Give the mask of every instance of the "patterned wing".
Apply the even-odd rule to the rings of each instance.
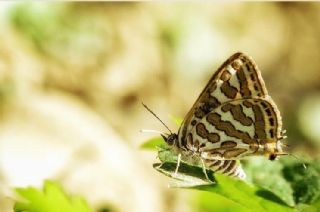
[[[179,140],[179,148],[186,148],[186,136],[197,123],[207,114],[216,108],[229,101],[233,101],[238,99],[242,99],[258,97],[266,97],[268,94],[263,80],[260,71],[251,58],[242,53],[235,53],[221,66],[211,78],[190,111],[188,113],[178,132]]]
[[[276,148],[277,141],[281,139],[282,123],[280,114],[276,106],[270,97],[268,96],[263,98],[255,97],[257,98],[235,100],[224,103],[207,114],[194,126],[187,136],[186,147],[191,150],[195,148],[201,153],[201,157],[205,159],[230,160],[239,159],[249,155],[262,155],[266,153],[265,147]]]

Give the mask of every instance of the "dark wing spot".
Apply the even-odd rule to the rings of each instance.
[[[191,123],[192,127],[193,126],[198,122],[196,120],[192,120]]]
[[[247,71],[250,72],[252,71],[252,69],[247,62],[246,67]]]
[[[220,140],[220,136],[216,133],[209,133],[207,137],[209,141],[209,142],[214,143],[221,141]]]
[[[227,135],[233,137],[235,137],[241,139],[244,143],[248,144],[252,144],[257,142],[251,138],[247,132],[243,132],[239,130],[237,130],[233,124],[231,122],[227,121],[222,121],[220,115],[216,113],[209,113],[206,119],[210,123],[217,129],[222,131]]]
[[[274,124],[274,119],[270,117],[269,120],[270,125],[273,126]]]
[[[246,99],[243,103],[247,108],[251,108],[253,104],[249,101],[247,100]]]
[[[234,99],[236,96],[238,92],[238,90],[234,87],[230,85],[229,81],[224,82],[221,86],[221,91],[224,95],[230,99]]]
[[[233,148],[237,146],[237,143],[233,141],[225,141],[221,143],[221,148]]]
[[[233,106],[233,105],[229,103],[224,105],[221,107],[221,109],[223,112],[227,112],[231,110]]]
[[[264,108],[268,108],[268,104],[267,103],[262,101],[261,104],[263,107]]]
[[[208,154],[208,156],[214,158],[218,158],[222,157],[222,154],[220,152],[216,151],[212,150],[214,151],[210,151]]]
[[[246,149],[240,148],[236,148],[234,149],[226,150],[223,155],[225,157],[223,158],[230,159],[236,157],[243,153],[247,151]]]
[[[243,97],[249,97],[251,96],[251,92],[249,88],[248,87],[248,82],[247,80],[244,72],[243,69],[240,69],[240,70],[236,72],[238,73],[236,75],[239,81],[240,87],[240,92]]]
[[[196,127],[196,132],[200,137],[205,138],[207,137],[208,132],[204,124],[202,123],[198,123]]]
[[[270,116],[271,116],[271,112],[270,108],[267,108],[266,111],[267,115]]]
[[[273,129],[270,129],[269,131],[271,139],[272,138],[274,137],[274,133]]]

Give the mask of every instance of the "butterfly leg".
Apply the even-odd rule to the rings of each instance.
[[[164,163],[161,162],[159,166],[155,167],[158,169],[160,169]]]
[[[206,171],[206,167],[203,159],[202,157],[201,160],[203,172],[204,173],[207,180],[211,181],[208,176]]]
[[[180,164],[181,160],[181,154],[178,155],[178,156],[176,169],[175,170],[174,174],[177,175]]]

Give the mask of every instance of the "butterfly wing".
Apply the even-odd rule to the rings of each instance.
[[[201,153],[201,157],[207,159],[230,160],[239,159],[249,155],[255,155],[264,154],[266,150],[264,148],[267,143],[276,144],[281,138],[282,121],[278,110],[270,97],[243,99],[230,101],[219,106],[207,114],[195,125],[187,136],[187,148],[190,149],[194,148],[195,144]]]
[[[266,97],[268,94],[263,80],[260,71],[251,58],[242,53],[236,53],[226,60],[211,78],[193,106],[185,118],[178,132],[179,140],[179,148],[186,149],[186,136],[197,123],[207,114],[216,108],[229,101],[233,101],[238,99],[242,99],[258,97]]]

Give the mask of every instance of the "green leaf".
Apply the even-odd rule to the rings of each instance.
[[[218,174],[215,174],[215,177],[218,183],[213,185],[203,185],[194,187],[192,188],[197,189],[215,193],[225,197],[239,204],[250,211],[294,211],[294,209],[289,207],[277,196],[271,192],[267,190],[257,186],[247,184],[243,181],[239,180],[226,176]]]
[[[209,181],[206,177],[202,169],[202,168],[195,166],[189,166],[189,165],[182,162],[179,164],[178,171],[176,174],[175,171],[177,167],[177,163],[167,162],[164,163],[159,163],[153,164],[153,167],[158,171],[165,175],[178,180],[182,181],[186,183],[183,187],[187,186],[191,186],[198,185],[214,183],[215,181],[213,173],[213,171],[209,170],[207,170],[207,176],[209,177]]]
[[[319,199],[314,202],[314,203],[310,205],[304,204],[303,203],[298,205],[298,211],[309,212],[319,212],[320,204],[320,197]]]
[[[233,202],[233,201],[218,194],[211,192],[192,190],[193,195],[189,198],[191,203],[195,209],[194,211],[209,212],[216,212],[214,211],[221,212],[234,212],[232,211],[241,212],[246,212],[250,211],[246,208],[237,203]]]
[[[219,195],[239,205],[244,208],[248,211],[254,210],[255,211],[280,211],[278,212],[294,211],[292,207],[291,209],[286,203],[273,193],[270,191],[255,185],[250,185],[243,181],[226,176],[217,174],[213,176],[213,172],[207,169],[207,173],[211,181],[211,182],[207,180],[201,168],[196,166],[191,166],[187,164],[183,163],[180,164],[177,175],[174,172],[177,165],[176,163],[166,162],[162,164],[154,164],[154,168],[160,172],[168,176],[188,183],[187,185],[178,186],[197,190],[201,190],[211,192]]]
[[[162,137],[154,137],[156,138],[152,138],[148,140],[142,144],[141,143],[140,148],[147,150],[157,150],[157,148],[163,145],[165,145],[165,143]]]
[[[65,194],[58,184],[50,181],[45,181],[43,191],[36,188],[31,187],[25,188],[16,188],[15,191],[25,200],[18,201],[15,203],[14,210],[16,212],[22,212],[20,211],[29,212],[43,212],[41,211],[50,212],[55,212],[59,211],[70,212],[90,212],[92,211],[84,199],[78,196],[69,197],[69,196]]]
[[[194,185],[205,184],[215,182],[213,175],[213,171],[207,169],[206,171],[208,178],[209,176],[209,181],[206,177],[202,168],[203,167],[196,166],[192,166],[182,161],[180,161],[177,174],[176,172],[178,156],[172,152],[172,149],[167,145],[161,145],[163,146],[159,146],[158,153],[159,160],[163,163],[159,163],[153,164],[153,167],[158,171],[165,175],[178,180],[183,181],[189,185]]]
[[[247,180],[252,183],[259,186],[271,191],[281,198],[285,202],[290,206],[296,206],[293,198],[293,190],[290,184],[283,176],[282,170],[284,165],[278,161],[271,162],[265,158],[261,157],[252,157],[252,158],[245,160],[244,166],[247,176]]]
[[[167,147],[163,147],[159,149],[159,158],[162,162],[162,164],[154,164],[155,169],[165,175],[170,177],[187,183],[187,185],[179,186],[177,187],[185,187],[187,186],[192,189],[208,191],[219,195],[239,205],[244,209],[249,211],[254,208],[257,211],[293,211],[293,209],[289,207],[287,203],[269,190],[255,185],[250,185],[242,181],[222,175],[213,175],[212,170],[207,170],[207,174],[211,180],[209,181],[204,174],[202,167],[194,166],[181,162],[177,173],[175,173],[177,165],[177,155],[173,153],[171,149]],[[219,183],[211,184],[214,182],[218,182]]]
[[[293,192],[294,199],[297,204],[301,203],[306,204],[312,204],[320,199],[320,160],[315,160],[314,162],[307,164],[307,169],[303,168],[301,163],[296,163],[286,164],[283,170],[283,174],[285,178],[291,185]]]

